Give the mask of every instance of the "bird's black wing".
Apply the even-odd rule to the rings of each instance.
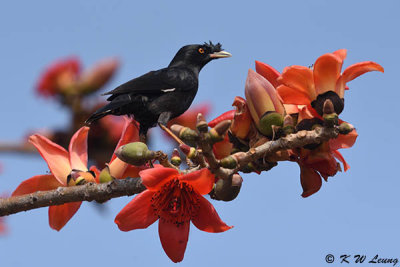
[[[106,93],[103,95],[111,95],[107,100],[111,101],[116,97],[123,94],[140,94],[147,95],[160,94],[176,90],[184,90],[191,87],[191,83],[193,83],[192,74],[189,70],[180,68],[166,68],[155,71],[151,71],[139,77],[133,79],[119,86],[113,90]]]

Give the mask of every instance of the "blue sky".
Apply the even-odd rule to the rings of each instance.
[[[105,91],[148,71],[166,66],[180,47],[186,44],[208,41],[221,42],[226,50],[233,54],[232,58],[212,62],[203,69],[200,75],[200,88],[194,103],[210,101],[214,107],[211,118],[229,109],[235,96],[243,96],[245,79],[249,68],[254,68],[254,59],[266,62],[281,71],[287,65],[311,65],[319,55],[342,48],[349,49],[344,67],[360,61],[371,60],[385,67],[385,73],[368,73],[349,83],[350,91],[346,92],[346,106],[341,118],[355,125],[360,136],[352,149],[342,152],[352,168],[347,172],[338,174],[323,185],[318,193],[306,199],[302,199],[298,165],[291,163],[284,163],[263,175],[245,175],[241,194],[236,200],[226,203],[212,201],[222,219],[234,228],[222,234],[209,234],[192,227],[184,260],[179,266],[326,266],[325,257],[329,252],[338,258],[342,254],[364,254],[371,258],[377,254],[382,257],[399,258],[398,241],[400,237],[398,192],[400,188],[396,134],[399,130],[397,112],[399,93],[398,79],[400,8],[399,1],[250,1],[67,1],[4,1],[0,10],[0,73],[3,94],[0,109],[1,126],[0,140],[21,140],[30,130],[63,126],[68,114],[59,105],[36,97],[33,88],[42,69],[57,58],[75,54],[88,66],[104,57],[117,56],[123,64],[114,78],[106,87]],[[108,202],[105,213],[100,212],[87,202],[61,232],[52,231],[47,224],[47,208],[7,217],[11,232],[8,236],[0,238],[0,266],[47,266],[56,264],[60,267],[75,265],[120,266],[167,266],[172,264],[161,248],[156,224],[143,231],[120,232],[113,222],[114,216],[131,198],[125,197]],[[40,157],[0,154],[4,170],[0,175],[0,191],[12,191],[22,180],[48,171],[45,163]],[[163,147],[162,142],[156,142],[157,149]]]

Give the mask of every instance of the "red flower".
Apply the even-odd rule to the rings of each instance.
[[[354,64],[347,68],[341,73],[343,62],[346,57],[347,53],[346,49],[342,49],[334,52],[325,54],[319,57],[315,62],[312,69],[304,66],[291,66],[284,69],[281,75],[276,81],[278,85],[277,90],[282,99],[285,104],[308,105],[312,105],[321,116],[324,99],[330,98],[334,104],[336,113],[340,114],[343,109],[344,104],[342,99],[344,98],[344,92],[347,88],[346,83],[367,72],[374,71],[384,72],[383,67],[376,63],[371,61],[367,61]],[[259,68],[265,70],[266,74],[272,72],[267,70],[272,67],[259,62]]]
[[[80,72],[80,61],[75,57],[71,57],[66,59],[57,61],[47,68],[44,73],[41,77],[36,88],[37,93],[41,95],[46,97],[50,97],[55,95],[63,91],[67,90],[75,84],[77,79]]]
[[[225,135],[223,140],[214,144],[213,147],[213,152],[217,159],[221,159],[231,154],[232,148],[233,150],[233,145],[230,141],[228,135]],[[209,128],[210,127],[214,127],[219,123],[225,120],[229,120],[233,121],[236,113],[235,109],[230,111],[227,111],[208,123]]]
[[[322,185],[322,177],[326,182],[329,177],[333,176],[341,169],[339,164],[336,159],[342,162],[344,171],[347,171],[350,167],[338,150],[342,148],[349,148],[353,146],[358,135],[355,129],[353,131],[345,135],[341,134],[335,139],[330,140],[321,144],[317,147],[312,149],[301,148],[294,152],[294,156],[297,158],[296,160],[300,168],[300,178],[303,189],[302,197],[307,197],[317,192]],[[312,112],[305,106],[300,109],[299,116],[299,122],[316,118],[321,118],[314,112]],[[339,120],[340,124],[345,122]]]
[[[231,228],[224,223],[220,218],[211,203],[206,200],[202,195],[208,194],[212,189],[214,182],[214,177],[207,168],[184,175],[173,168],[161,168],[148,169],[140,172],[140,176],[147,189],[135,197],[129,204],[125,206],[115,218],[115,222],[121,231],[127,231],[146,228],[159,219],[159,235],[162,246],[165,252],[173,262],[178,262],[182,261],[188,240],[190,221],[200,230],[214,233],[223,232]]]
[[[87,139],[89,127],[81,127],[74,135],[71,139],[69,147],[69,152],[62,147],[43,136],[39,135],[33,135],[28,139],[38,150],[47,163],[52,174],[34,176],[22,182],[13,193],[12,196],[17,196],[32,193],[38,191],[52,190],[59,187],[72,186],[81,179],[91,182],[98,182],[99,171],[93,166],[88,171],[87,164],[88,159],[87,150]],[[79,209],[82,202],[73,202],[61,205],[49,207],[49,221],[50,227],[58,231],[62,229],[65,225]],[[118,178],[126,177],[127,173],[132,174],[132,169],[128,168],[128,164],[123,162],[114,156],[111,160],[109,165],[111,176]],[[137,141],[137,128],[127,119],[125,125],[120,141],[117,146],[118,147],[128,142]]]

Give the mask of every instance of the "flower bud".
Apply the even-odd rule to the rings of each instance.
[[[185,144],[181,144],[180,146],[179,144],[179,147],[183,153],[188,157],[186,158],[192,159],[196,158],[198,155],[198,151],[193,147],[191,147]]]
[[[200,112],[197,116],[197,122],[196,127],[199,132],[201,132],[206,133],[208,130],[208,125],[204,117]]]
[[[353,127],[349,124],[345,122],[342,122],[339,126],[339,132],[340,134],[344,134],[344,135],[348,134],[354,130],[354,127]]]
[[[224,120],[219,123],[213,128],[219,136],[224,136],[227,132],[231,125],[232,121],[230,120]]]
[[[238,162],[237,161],[235,157],[231,155],[229,156],[228,156],[220,160],[220,165],[225,168],[232,169],[234,169],[237,165]]]
[[[285,134],[286,135],[287,135],[291,134],[295,132],[294,121],[291,115],[287,115],[284,117],[283,126],[283,130]]]
[[[271,112],[266,112],[261,118],[259,122],[258,127],[259,131],[264,135],[269,137],[274,135],[272,134],[274,134],[273,126],[282,126],[283,124],[283,115],[279,114],[280,113],[269,111]]]
[[[172,153],[171,162],[174,166],[180,166],[181,162],[182,162],[180,156],[179,151],[175,148]]]
[[[102,183],[106,183],[111,181],[114,180],[114,177],[111,176],[109,167],[107,164],[106,166],[100,173],[99,178],[99,182]]]
[[[193,130],[188,127],[186,127],[176,124],[175,124],[170,127],[171,131],[181,139],[184,141],[190,142],[192,143],[197,140],[198,140],[199,137],[197,132]]]
[[[335,127],[333,126],[338,125],[339,121],[338,116],[336,113],[332,113],[330,114],[323,114],[324,124],[326,126],[330,128]]]
[[[121,160],[125,162],[136,166],[140,166],[144,164],[147,160],[150,160],[155,158],[155,152],[148,149],[147,145],[141,142],[133,142],[119,147],[115,153],[117,157]]]
[[[273,132],[271,126],[273,125],[282,126],[283,120],[284,109],[283,105],[280,101],[276,91],[272,84],[263,77],[255,72],[249,69],[245,87],[245,92],[247,103],[248,108],[258,130],[263,134],[267,136],[272,136]]]
[[[85,94],[97,91],[105,84],[109,81],[117,69],[119,65],[119,61],[116,59],[107,59],[101,61],[97,63],[91,68],[87,71],[83,73],[79,80],[78,85],[82,93],[86,93]]]
[[[225,180],[223,179],[219,179],[215,185],[214,190],[213,189],[214,196],[217,200],[230,201],[234,200],[238,195],[240,191],[243,180],[241,176],[239,174],[235,174],[230,178]]]

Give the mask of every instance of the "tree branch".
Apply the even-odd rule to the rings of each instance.
[[[123,196],[128,196],[142,192],[146,189],[142,184],[140,178],[128,178],[120,180],[114,180],[108,183],[101,184],[89,183],[84,185],[67,187],[60,187],[54,190],[46,191],[40,191],[30,194],[12,197],[0,200],[0,216],[4,216],[17,213],[23,211],[27,211],[33,209],[55,205],[59,205],[72,202],[85,201],[93,201],[104,202],[112,198],[115,198]]]
[[[120,180],[114,180],[108,183],[100,184],[89,183],[81,186],[61,187],[57,189],[49,191],[41,191],[21,196],[12,197],[5,199],[0,199],[0,216],[4,216],[20,212],[43,207],[81,201],[94,201],[103,202],[117,197],[128,196],[139,193],[146,189],[142,184],[140,178],[127,178]],[[208,161],[208,166],[214,174],[223,179],[227,179],[239,171],[249,162],[272,155],[279,150],[292,149],[304,146],[310,144],[323,142],[337,137],[339,132],[337,127],[330,128],[324,127],[319,127],[312,131],[301,131],[273,141],[269,141],[257,147],[251,149],[247,152],[239,152],[243,154],[238,158],[237,167],[233,169],[222,168],[212,153],[211,147],[200,141],[200,147],[205,157]]]

